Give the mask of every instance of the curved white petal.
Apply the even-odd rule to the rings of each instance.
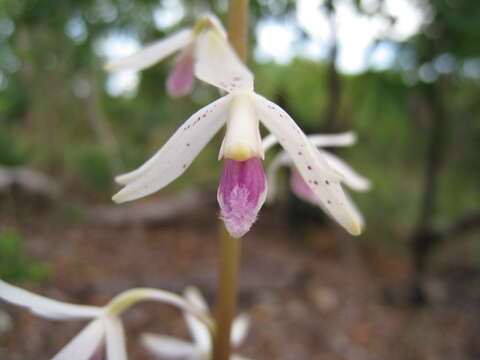
[[[78,305],[70,304],[50,299],[30,292],[12,285],[0,280],[0,299],[2,299],[13,304],[28,308],[34,313],[45,318],[56,319],[93,318],[102,314],[103,310],[98,307]]]
[[[222,37],[226,39],[227,37],[227,33],[221,22],[215,14],[211,13],[208,13],[204,15],[208,20],[210,23],[214,28]]]
[[[233,347],[237,347],[241,345],[245,338],[248,332],[250,325],[250,320],[247,314],[240,314],[234,319],[231,330],[231,343]]]
[[[196,56],[195,71],[195,75],[201,80],[229,92],[236,91],[253,91],[253,83],[254,79],[253,75],[238,57],[227,41],[217,31],[211,30],[207,30],[201,34],[197,40],[195,52]]]
[[[255,93],[255,100],[257,109],[257,113],[261,121],[277,138],[282,146],[292,159],[299,172],[334,219],[338,222],[349,232],[354,235],[361,234],[361,221],[358,216],[358,212],[354,210],[346,198],[340,184],[341,177],[331,169],[323,158],[318,155],[318,150],[313,146],[293,120],[284,110],[272,102]]]
[[[343,177],[343,182],[352,189],[358,191],[367,191],[371,188],[371,184],[369,180],[359,174],[343,160],[337,156],[326,151],[319,150],[329,165]]]
[[[116,317],[107,316],[103,319],[105,324],[106,334],[106,344],[107,360],[127,360],[127,355],[125,337],[123,326],[120,320]]]
[[[348,146],[352,145],[356,142],[357,138],[356,134],[351,131],[337,134],[323,134],[311,135],[307,136],[311,143],[317,147],[327,147]],[[272,133],[263,138],[262,143],[263,148],[265,152],[278,143],[277,139]]]
[[[97,319],[89,324],[58,353],[51,360],[89,360],[92,355],[98,350],[104,338],[105,327],[104,326],[103,319]]]
[[[346,146],[350,146],[356,143],[357,139],[355,132],[351,131],[335,134],[319,134],[309,135],[308,138],[311,142],[311,143],[317,147],[333,147]]]
[[[204,352],[209,352],[212,348],[212,341],[211,336],[209,330],[205,324],[204,324],[195,317],[189,313],[185,312],[184,317],[192,337],[197,348]]]
[[[133,200],[150,194],[164,187],[183,173],[202,149],[222,126],[226,122],[228,104],[232,97],[228,95],[221,98],[201,109],[191,116],[175,133],[159,151],[149,160],[136,170],[123,175],[118,176],[115,180],[119,183],[127,185],[123,189],[114,196],[113,200],[117,202],[123,202]]]
[[[200,358],[202,352],[192,344],[182,340],[167,336],[161,336],[147,333],[142,335],[141,340],[142,344],[155,355],[168,358],[189,358],[196,357]]]
[[[278,171],[282,166],[292,163],[285,151],[280,151],[271,162],[267,170],[267,181],[268,187],[267,202],[273,202],[277,195]]]
[[[187,300],[197,308],[207,313],[209,312],[208,305],[205,299],[199,290],[199,289],[194,286],[190,286],[185,289],[184,294],[185,299]]]
[[[189,29],[184,29],[154,43],[146,46],[146,47],[131,55],[111,62],[106,65],[105,69],[109,71],[120,71],[125,70],[138,71],[148,67],[186,46],[193,41],[193,32]]]
[[[212,343],[210,332],[206,326],[194,316],[187,312],[184,312],[184,317],[190,332],[195,343],[197,347],[203,351],[208,351],[211,349]],[[191,303],[195,308],[208,314],[209,312],[208,305],[205,299],[197,288],[193,286],[185,288],[184,295],[185,299]]]
[[[229,115],[226,126],[226,131],[219,154],[219,159],[226,158],[232,159],[238,161],[245,161],[255,157],[264,158],[264,154],[260,132],[258,118],[255,113],[254,105],[249,94],[244,94],[240,93],[233,96],[229,109]]]

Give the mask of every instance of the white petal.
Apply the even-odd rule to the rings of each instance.
[[[207,30],[200,35],[196,43],[196,55],[195,74],[199,79],[224,90],[228,92],[237,91],[253,91],[253,75],[241,61],[225,39],[214,30]]]
[[[351,167],[343,160],[337,156],[326,151],[319,150],[329,165],[343,177],[343,182],[348,186],[354,190],[359,191],[366,191],[370,189],[371,185],[370,181],[364,177],[360,175]]]
[[[184,317],[188,327],[196,345],[200,349],[204,351],[208,351],[211,349],[212,343],[210,332],[206,326],[194,316],[187,312],[184,312]],[[184,292],[184,296],[186,300],[190,302],[195,308],[205,312],[208,314],[208,306],[204,298],[199,290],[195,287],[191,286],[186,288]]]
[[[256,97],[257,111],[261,121],[277,138],[282,146],[292,159],[295,165],[304,179],[333,218],[337,221],[348,231],[353,235],[357,235],[361,233],[361,220],[358,216],[358,212],[354,210],[346,198],[340,184],[341,177],[330,168],[324,159],[319,155],[318,151],[308,140],[305,135],[288,114],[282,109],[272,102],[259,95],[255,95]]]
[[[112,62],[106,65],[105,69],[109,71],[115,71],[130,70],[137,71],[148,67],[186,46],[193,41],[193,34],[191,29],[184,29],[167,37],[147,46],[139,51],[131,55]]]
[[[104,319],[106,331],[106,338],[107,360],[127,360],[127,355],[125,337],[123,326],[120,320],[116,317],[109,316]]]
[[[264,155],[260,133],[258,117],[256,116],[254,106],[250,95],[246,94],[233,95],[229,110],[229,114],[225,136],[219,154],[219,160],[223,158],[229,158],[238,161],[245,161],[254,157],[259,157],[263,159]]]
[[[235,318],[232,325],[231,334],[231,342],[232,346],[237,347],[243,342],[248,332],[250,325],[250,321],[249,317],[245,314],[241,314]]]
[[[327,134],[309,135],[308,138],[312,144],[318,147],[325,147],[348,146],[353,145],[356,141],[357,138],[355,133],[350,131],[351,132],[347,132],[336,134]],[[272,133],[262,139],[262,145],[265,152],[278,143],[277,139]]]
[[[280,151],[271,162],[267,170],[267,178],[268,188],[267,201],[271,203],[274,201],[277,195],[278,174],[278,170],[283,166],[292,163],[285,151]]]
[[[136,199],[150,194],[164,187],[183,173],[202,149],[222,126],[225,122],[227,117],[227,106],[232,97],[227,95],[206,106],[194,114],[185,122],[156,154],[138,169],[126,174],[117,177],[116,182],[128,185],[114,196],[113,201],[122,202]]]
[[[142,334],[141,341],[144,346],[154,354],[162,357],[173,358],[181,358],[192,357],[196,356],[200,357],[201,352],[192,344],[182,340],[167,336],[161,336],[150,334]]]
[[[184,317],[193,339],[196,347],[206,352],[210,351],[212,348],[212,341],[210,332],[206,325],[200,321],[195,317],[189,313],[185,312]]]
[[[199,289],[193,286],[190,286],[185,289],[184,293],[184,297],[192,304],[197,308],[204,312],[208,313],[208,305],[205,299],[199,290]]]
[[[97,319],[88,325],[58,353],[54,356],[52,360],[89,360],[92,355],[98,350],[104,338],[105,327],[102,319]]]
[[[70,304],[50,299],[30,292],[12,285],[0,280],[0,298],[13,304],[29,308],[34,313],[43,317],[53,319],[93,318],[99,316],[103,310],[98,307],[78,305]]]
[[[353,145],[356,141],[357,137],[355,133],[351,131],[342,133],[334,134],[323,134],[311,135],[307,138],[317,147],[330,147],[345,146],[349,146]]]

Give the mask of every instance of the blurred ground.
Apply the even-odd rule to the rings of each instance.
[[[246,342],[238,352],[253,359],[385,360],[447,360],[480,358],[480,328],[478,324],[480,296],[471,286],[477,282],[478,274],[459,269],[429,276],[428,283],[433,304],[416,311],[404,305],[400,299],[408,277],[408,265],[404,259],[384,251],[368,247],[362,239],[349,239],[334,227],[330,230],[312,229],[306,239],[299,240],[277,211],[266,209],[244,242],[240,294],[240,308],[252,317],[252,327]],[[39,209],[19,212],[9,210],[10,217],[2,216],[2,223],[14,226],[28,239],[27,249],[30,256],[51,263],[52,277],[41,285],[25,286],[34,291],[59,300],[88,304],[104,304],[110,297],[127,288],[141,286],[156,287],[180,292],[186,285],[194,284],[200,288],[212,304],[215,295],[217,208],[213,203],[211,208],[203,208],[193,215],[177,221],[155,226],[134,225],[114,227],[88,221],[70,225],[58,221],[58,212]],[[84,324],[80,322],[57,322],[38,319],[24,310],[1,303],[0,308],[13,316],[14,329],[0,336],[0,359],[5,360],[50,359]],[[184,337],[188,335],[181,316],[176,310],[157,304],[147,303],[138,305],[124,314],[130,360],[154,359],[138,343],[138,334],[147,331]]]

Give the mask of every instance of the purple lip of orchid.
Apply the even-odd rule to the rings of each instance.
[[[174,60],[175,63],[173,71],[169,75],[167,81],[167,93],[173,97],[178,97],[183,96],[188,94],[192,91],[194,83],[194,75],[193,70],[194,62],[193,49],[190,47],[181,52],[178,57]]]
[[[243,161],[238,161],[230,159],[226,159],[224,170],[218,190],[217,196],[221,211],[221,219],[223,220],[228,231],[232,237],[239,238],[249,231],[256,219],[257,215],[265,200],[267,191],[266,178],[260,158],[256,157]]]
[[[305,201],[313,204],[317,204],[317,199],[315,194],[309,186],[304,180],[301,176],[296,168],[292,167],[291,171],[290,180],[290,184],[293,192],[301,199]]]

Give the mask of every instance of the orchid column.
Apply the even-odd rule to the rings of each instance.
[[[225,229],[223,224],[220,224],[221,229],[219,249],[218,288],[216,316],[216,333],[214,339],[213,360],[228,360],[230,357],[230,335],[232,322],[236,313],[238,281],[238,277],[241,254],[241,239],[232,237]],[[246,63],[247,55],[248,25],[248,16],[249,0],[229,0],[228,23],[228,39],[242,61]],[[253,158],[242,163],[238,163],[235,159],[226,159],[223,180],[228,176],[228,166],[240,166],[252,160],[257,162],[257,158]],[[219,201],[221,201],[222,184],[219,189]],[[221,215],[225,218],[225,213]]]

